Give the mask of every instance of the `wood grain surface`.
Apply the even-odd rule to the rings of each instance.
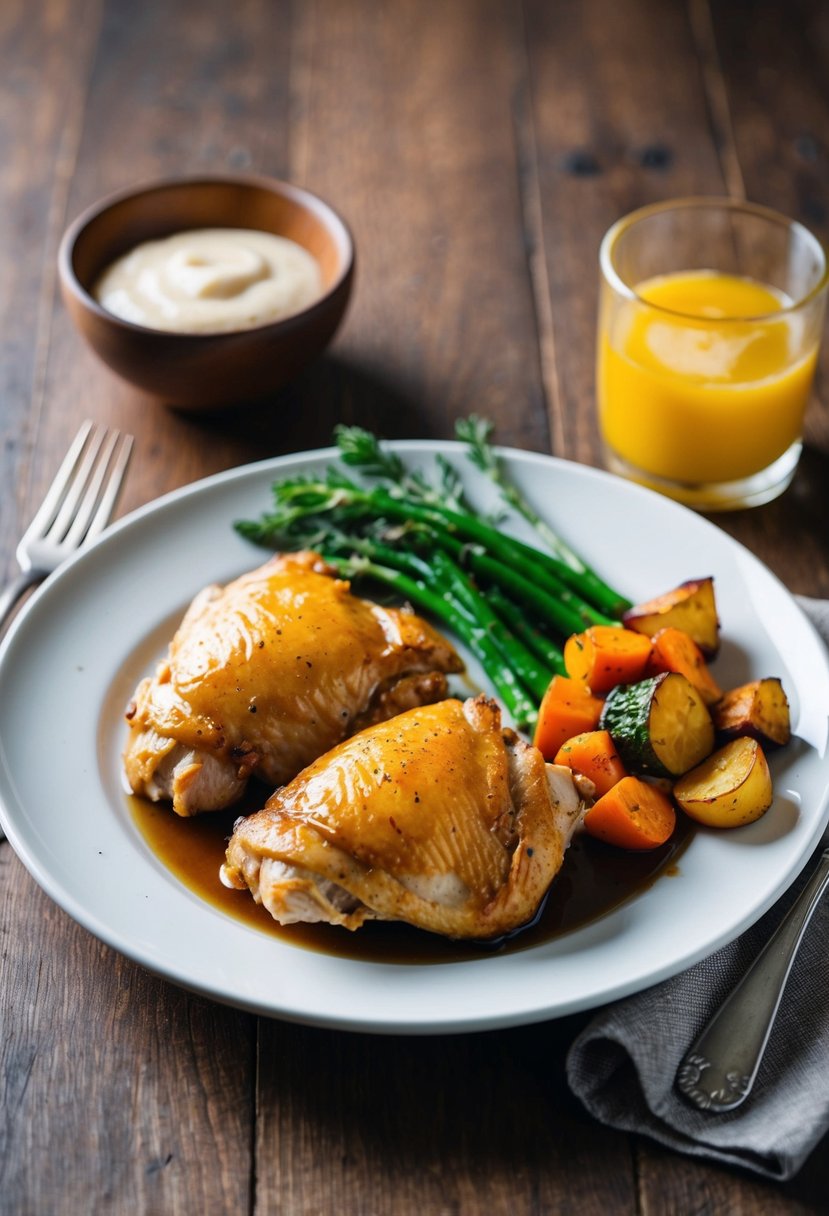
[[[391,437],[452,436],[455,418],[474,411],[495,419],[501,442],[601,465],[592,389],[598,242],[610,222],[640,203],[688,193],[742,194],[790,213],[829,239],[829,9],[818,0],[730,3],[721,0],[307,0],[3,0],[0,23],[0,576],[13,574],[15,545],[80,421],[87,415],[131,431],[138,440],[122,511],[221,468],[327,443],[336,421],[361,422]],[[828,1208],[829,1154],[824,1140],[797,1179],[784,1187],[680,1156],[595,1124],[572,1099],[564,1081],[564,1055],[584,1017],[502,1032],[426,1039],[339,1034],[258,1019],[183,993],[100,944],[51,903],[4,842],[0,846],[0,1209],[3,1216],[116,1213],[500,1214],[822,1213]],[[331,199],[355,231],[358,281],[347,320],[329,352],[272,402],[246,412],[181,416],[119,382],[80,344],[57,297],[55,255],[62,230],[83,207],[111,190],[164,175],[251,170],[293,180]],[[717,520],[798,593],[829,595],[829,406],[821,398],[829,354],[826,345],[802,463],[792,489],[775,504]]]

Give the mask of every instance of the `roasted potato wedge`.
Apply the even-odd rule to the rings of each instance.
[[[676,588],[650,601],[634,606],[623,614],[623,623],[629,628],[652,637],[667,626],[674,626],[689,635],[707,659],[713,658],[719,650],[719,622],[714,591],[714,579],[709,577],[685,581]]]
[[[747,735],[756,739],[765,747],[784,746],[790,741],[791,735],[789,704],[780,680],[775,677],[766,677],[727,691],[712,710],[715,727],[719,734],[733,738]]]
[[[773,795],[772,780],[764,752],[756,739],[745,736],[729,742],[677,781],[674,787],[674,798],[683,811],[691,818],[710,827],[731,828],[748,824],[760,818],[771,806]]]

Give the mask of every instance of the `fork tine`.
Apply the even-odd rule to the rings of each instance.
[[[108,474],[108,468],[113,450],[118,441],[119,436],[117,431],[113,432],[104,431],[100,443],[97,447],[95,463],[90,466],[85,486],[81,483],[82,497],[77,502],[69,525],[61,542],[68,547],[76,547],[82,542],[99,500],[102,487]]]
[[[66,454],[43,500],[27,530],[27,534],[37,535],[44,534],[53,522],[62,502],[66,490],[72,479],[85,447],[89,435],[93,428],[92,420],[86,420],[82,425]]]
[[[133,438],[129,435],[123,435],[116,431],[112,435],[105,459],[101,462],[99,474],[96,478],[95,493],[93,497],[90,488],[79,513],[79,521],[89,498],[88,514],[82,522],[87,523],[84,535],[78,535],[78,540],[90,541],[101,533],[109,521],[118,498],[129,463],[133,446]],[[72,529],[66,540],[70,540]]]
[[[107,436],[106,427],[95,426],[91,431],[84,451],[65,489],[64,495],[56,516],[48,531],[49,539],[59,543],[72,525],[78,508],[93,472],[97,458]]]

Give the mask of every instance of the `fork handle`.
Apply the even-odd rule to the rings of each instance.
[[[684,1057],[677,1074],[676,1086],[688,1101],[699,1108],[715,1113],[733,1110],[743,1102],[753,1086],[797,949],[812,915],[829,883],[829,849],[824,849],[809,881],[764,948]]]
[[[17,575],[13,580],[0,594],[0,628],[1,630],[25,590],[32,585],[42,580],[46,572],[33,568]]]

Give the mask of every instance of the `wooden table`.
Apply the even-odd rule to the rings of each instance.
[[[80,420],[87,415],[134,432],[138,444],[123,511],[203,475],[266,456],[326,444],[336,420],[365,423],[391,437],[451,436],[455,418],[475,411],[497,420],[499,441],[592,464],[601,462],[592,400],[597,243],[611,221],[641,203],[690,193],[741,194],[791,213],[829,238],[829,10],[817,0],[735,4],[705,0],[523,0],[295,0],[4,0],[0,14],[0,336],[0,540],[4,577],[14,572],[13,548]],[[781,1187],[681,1157],[594,1124],[567,1092],[563,1054],[584,1018],[468,1037],[382,1038],[317,1030],[260,1019],[210,1003],[160,981],[97,942],[43,895],[6,843],[0,847],[0,1212],[5,1213],[464,1213],[799,1213],[825,1211],[829,1186],[827,1140],[793,1183]],[[334,348],[271,407],[237,416],[179,416],[118,382],[81,346],[56,295],[55,253],[62,228],[88,203],[111,190],[159,175],[257,170],[303,183],[336,203],[353,227],[359,251],[359,286]],[[804,458],[792,489],[775,504],[717,520],[799,593],[829,595],[829,406],[814,402]]]

